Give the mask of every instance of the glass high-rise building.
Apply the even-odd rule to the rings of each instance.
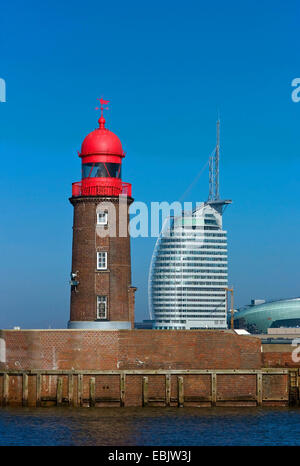
[[[227,305],[226,301],[228,281],[227,268],[227,233],[222,226],[222,214],[224,205],[232,201],[226,201],[216,200],[203,203],[193,212],[184,212],[183,216],[173,217],[166,222],[157,241],[151,262],[149,280],[149,304],[151,318],[155,320],[154,329],[220,329],[227,328]]]

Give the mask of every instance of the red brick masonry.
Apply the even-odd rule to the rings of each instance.
[[[103,331],[83,330],[0,330],[0,337],[6,341],[6,362],[0,363],[0,369],[69,369],[86,370],[90,369],[101,370],[129,369],[261,369],[261,341],[257,338],[237,335],[228,331],[202,331],[136,330]]]
[[[260,338],[250,336],[240,336],[230,331],[204,331],[134,330],[104,331],[80,330],[0,330],[0,338],[2,342],[0,354],[0,402],[4,404],[28,404],[33,406],[45,403],[106,406],[110,405],[140,406],[144,404],[177,406],[181,400],[188,405],[204,406],[230,404],[236,405],[279,404],[287,404],[291,393],[290,386],[298,386],[298,370],[286,368],[296,366],[288,364],[288,350],[283,354],[275,351],[277,345],[272,345],[269,352],[263,352]],[[121,371],[116,374],[94,374],[87,371]],[[199,374],[174,372],[173,371],[204,371]],[[279,373],[272,373],[272,369],[260,369],[273,367]],[[127,386],[122,396],[122,383]],[[127,372],[123,382],[121,373]],[[180,396],[180,384],[184,386]],[[154,374],[157,370],[165,373]],[[40,377],[35,371],[41,371]],[[294,378],[291,380],[290,369]],[[45,371],[53,371],[53,375]],[[56,371],[66,371],[60,374]],[[7,378],[5,371],[9,373]]]

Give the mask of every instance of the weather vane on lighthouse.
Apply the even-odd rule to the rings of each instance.
[[[101,105],[99,109],[99,107],[94,108],[97,110],[101,109],[101,117],[103,117],[103,109],[108,110],[108,107],[104,108],[104,106],[108,104],[111,101],[105,100],[102,98],[97,98],[97,100],[99,100]]]
[[[101,115],[98,121],[100,129],[105,129],[105,120],[103,116],[103,112],[104,108],[106,110],[109,108],[107,107],[103,107],[106,105],[111,101],[105,100],[102,98],[96,100],[99,100],[101,105],[99,109],[99,107],[94,108],[97,110],[101,109]]]

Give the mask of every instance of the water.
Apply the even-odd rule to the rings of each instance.
[[[37,409],[15,408],[0,409],[0,445],[28,445],[33,446],[72,445],[76,446],[99,445],[117,446],[121,445],[186,446],[201,445],[300,445],[300,409],[284,408],[181,408],[89,408],[85,409],[59,408],[41,408]]]

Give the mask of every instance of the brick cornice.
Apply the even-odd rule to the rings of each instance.
[[[85,202],[89,202],[97,204],[103,201],[107,201],[115,203],[123,202],[125,198],[126,197],[112,196],[78,196],[74,197],[70,197],[69,200],[72,205],[75,205],[76,203]],[[127,204],[131,204],[134,200],[133,198],[129,197],[127,197]]]

